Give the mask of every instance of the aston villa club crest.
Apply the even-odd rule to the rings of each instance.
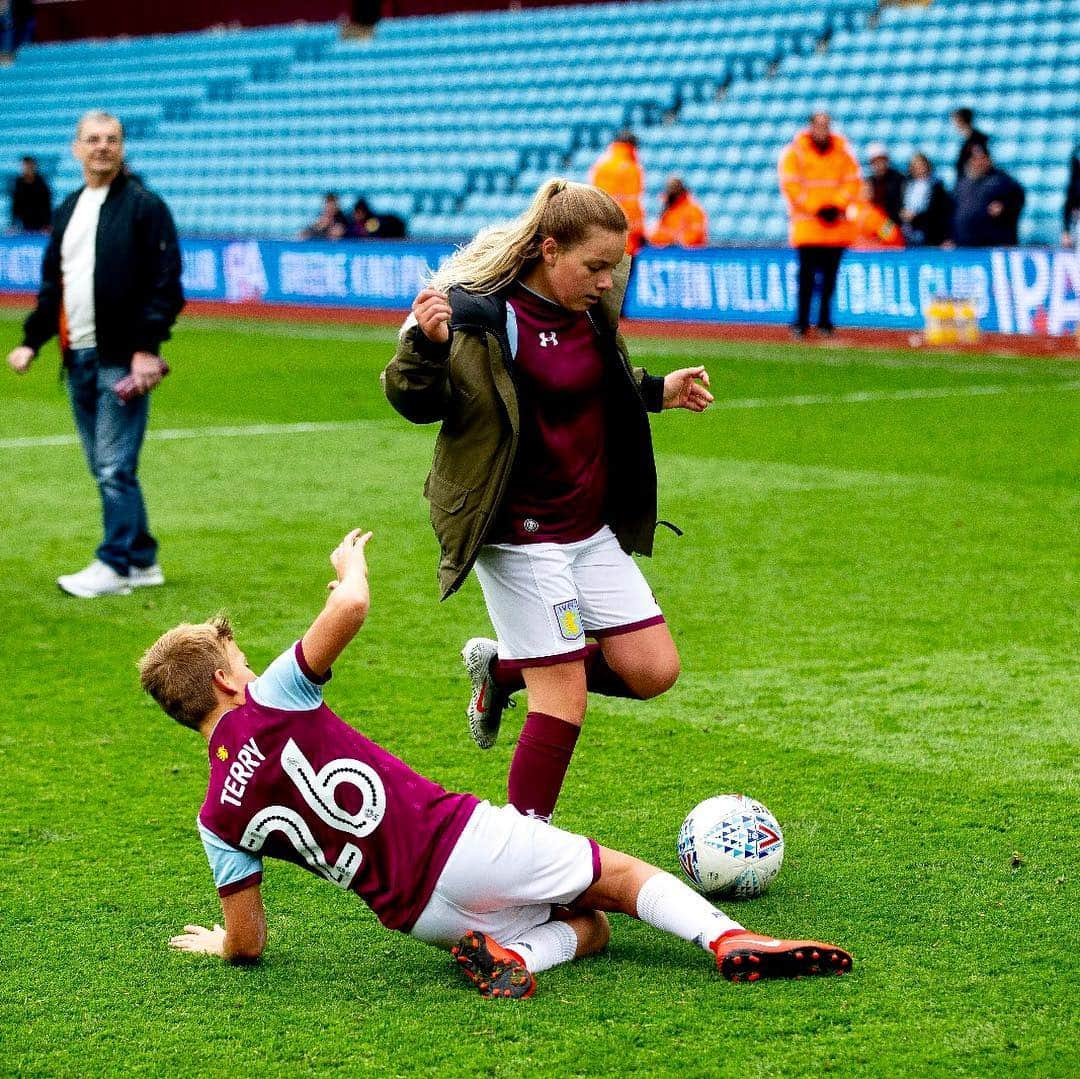
[[[581,624],[578,600],[574,598],[554,605],[554,610],[560,633],[564,640],[571,641],[577,640],[583,637],[583,630]]]

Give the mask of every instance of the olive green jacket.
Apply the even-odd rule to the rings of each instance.
[[[514,355],[508,333],[506,294],[476,295],[455,287],[449,291],[452,312],[450,341],[442,346],[427,339],[411,315],[402,328],[396,353],[382,374],[384,392],[395,409],[414,424],[441,422],[432,466],[424,487],[433,527],[442,550],[438,573],[442,599],[456,591],[466,579],[502,504],[517,452],[519,432],[518,399],[512,375]],[[626,258],[615,270],[615,285],[591,312],[606,362],[621,375],[608,380],[607,452],[609,479],[605,518],[625,551],[651,555],[657,514],[656,475],[647,409],[658,412],[662,409],[663,379],[630,367],[625,343],[616,328],[628,280],[630,259]]]

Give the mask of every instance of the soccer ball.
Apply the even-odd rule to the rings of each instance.
[[[686,817],[679,831],[677,843],[678,856],[684,873],[708,898],[753,898],[763,893],[781,868],[784,854],[784,840],[779,824],[764,805],[743,794],[724,794],[701,801]]]

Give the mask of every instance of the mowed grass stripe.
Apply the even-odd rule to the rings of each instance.
[[[758,343],[679,337],[662,338],[636,334],[632,322],[626,328],[632,359],[664,360],[674,354],[693,362],[733,360],[746,365],[781,365],[830,368],[863,367],[900,371],[931,370],[962,374],[998,373],[1021,376],[1033,374],[1070,376],[1076,369],[1076,360],[1048,356],[1035,362],[1023,357],[935,352],[872,350],[835,341],[826,346],[812,347],[772,342]],[[379,347],[388,360],[397,340],[398,328],[345,324],[334,321],[303,323],[258,319],[226,319],[183,313],[175,329],[174,340],[165,346],[167,351],[186,348],[190,340],[241,335],[249,344],[261,338],[282,341],[359,344]],[[22,322],[24,313],[0,307],[0,322]]]
[[[1080,390],[1080,380],[1068,382],[1021,385],[976,385],[960,387],[927,387],[890,391],[863,391],[841,394],[824,394],[768,398],[716,399],[713,404],[714,408],[748,409],[843,404],[854,404],[974,396],[992,396],[1017,393],[1064,392]],[[335,432],[359,429],[379,421],[359,420],[355,421],[312,421],[292,423],[202,427],[198,428],[149,430],[147,440],[168,441],[181,439],[262,437]],[[76,445],[79,439],[74,434],[7,438],[0,439],[0,449],[21,449]]]
[[[946,770],[965,783],[1054,786],[1063,793],[1080,790],[1074,755],[1076,739],[1075,716],[1080,708],[1080,688],[1052,654],[1029,648],[1002,649],[991,654],[961,651],[906,656],[878,668],[829,664],[815,670],[796,664],[717,672],[684,672],[679,681],[679,714],[639,711],[635,716],[645,725],[675,721],[703,727],[732,742],[750,734],[762,744],[796,744],[825,756],[858,760],[871,767],[894,766],[932,777]],[[1029,702],[1023,722],[1018,724],[1012,705],[1018,692]]]

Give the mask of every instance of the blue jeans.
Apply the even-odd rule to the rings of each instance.
[[[138,457],[146,430],[149,411],[149,395],[142,395],[123,404],[112,389],[129,371],[124,367],[99,365],[96,348],[67,352],[67,385],[76,425],[90,470],[99,488],[103,508],[104,537],[96,552],[97,558],[125,577],[131,566],[146,567],[155,564],[158,544],[149,531],[145,506],[137,477]]]

